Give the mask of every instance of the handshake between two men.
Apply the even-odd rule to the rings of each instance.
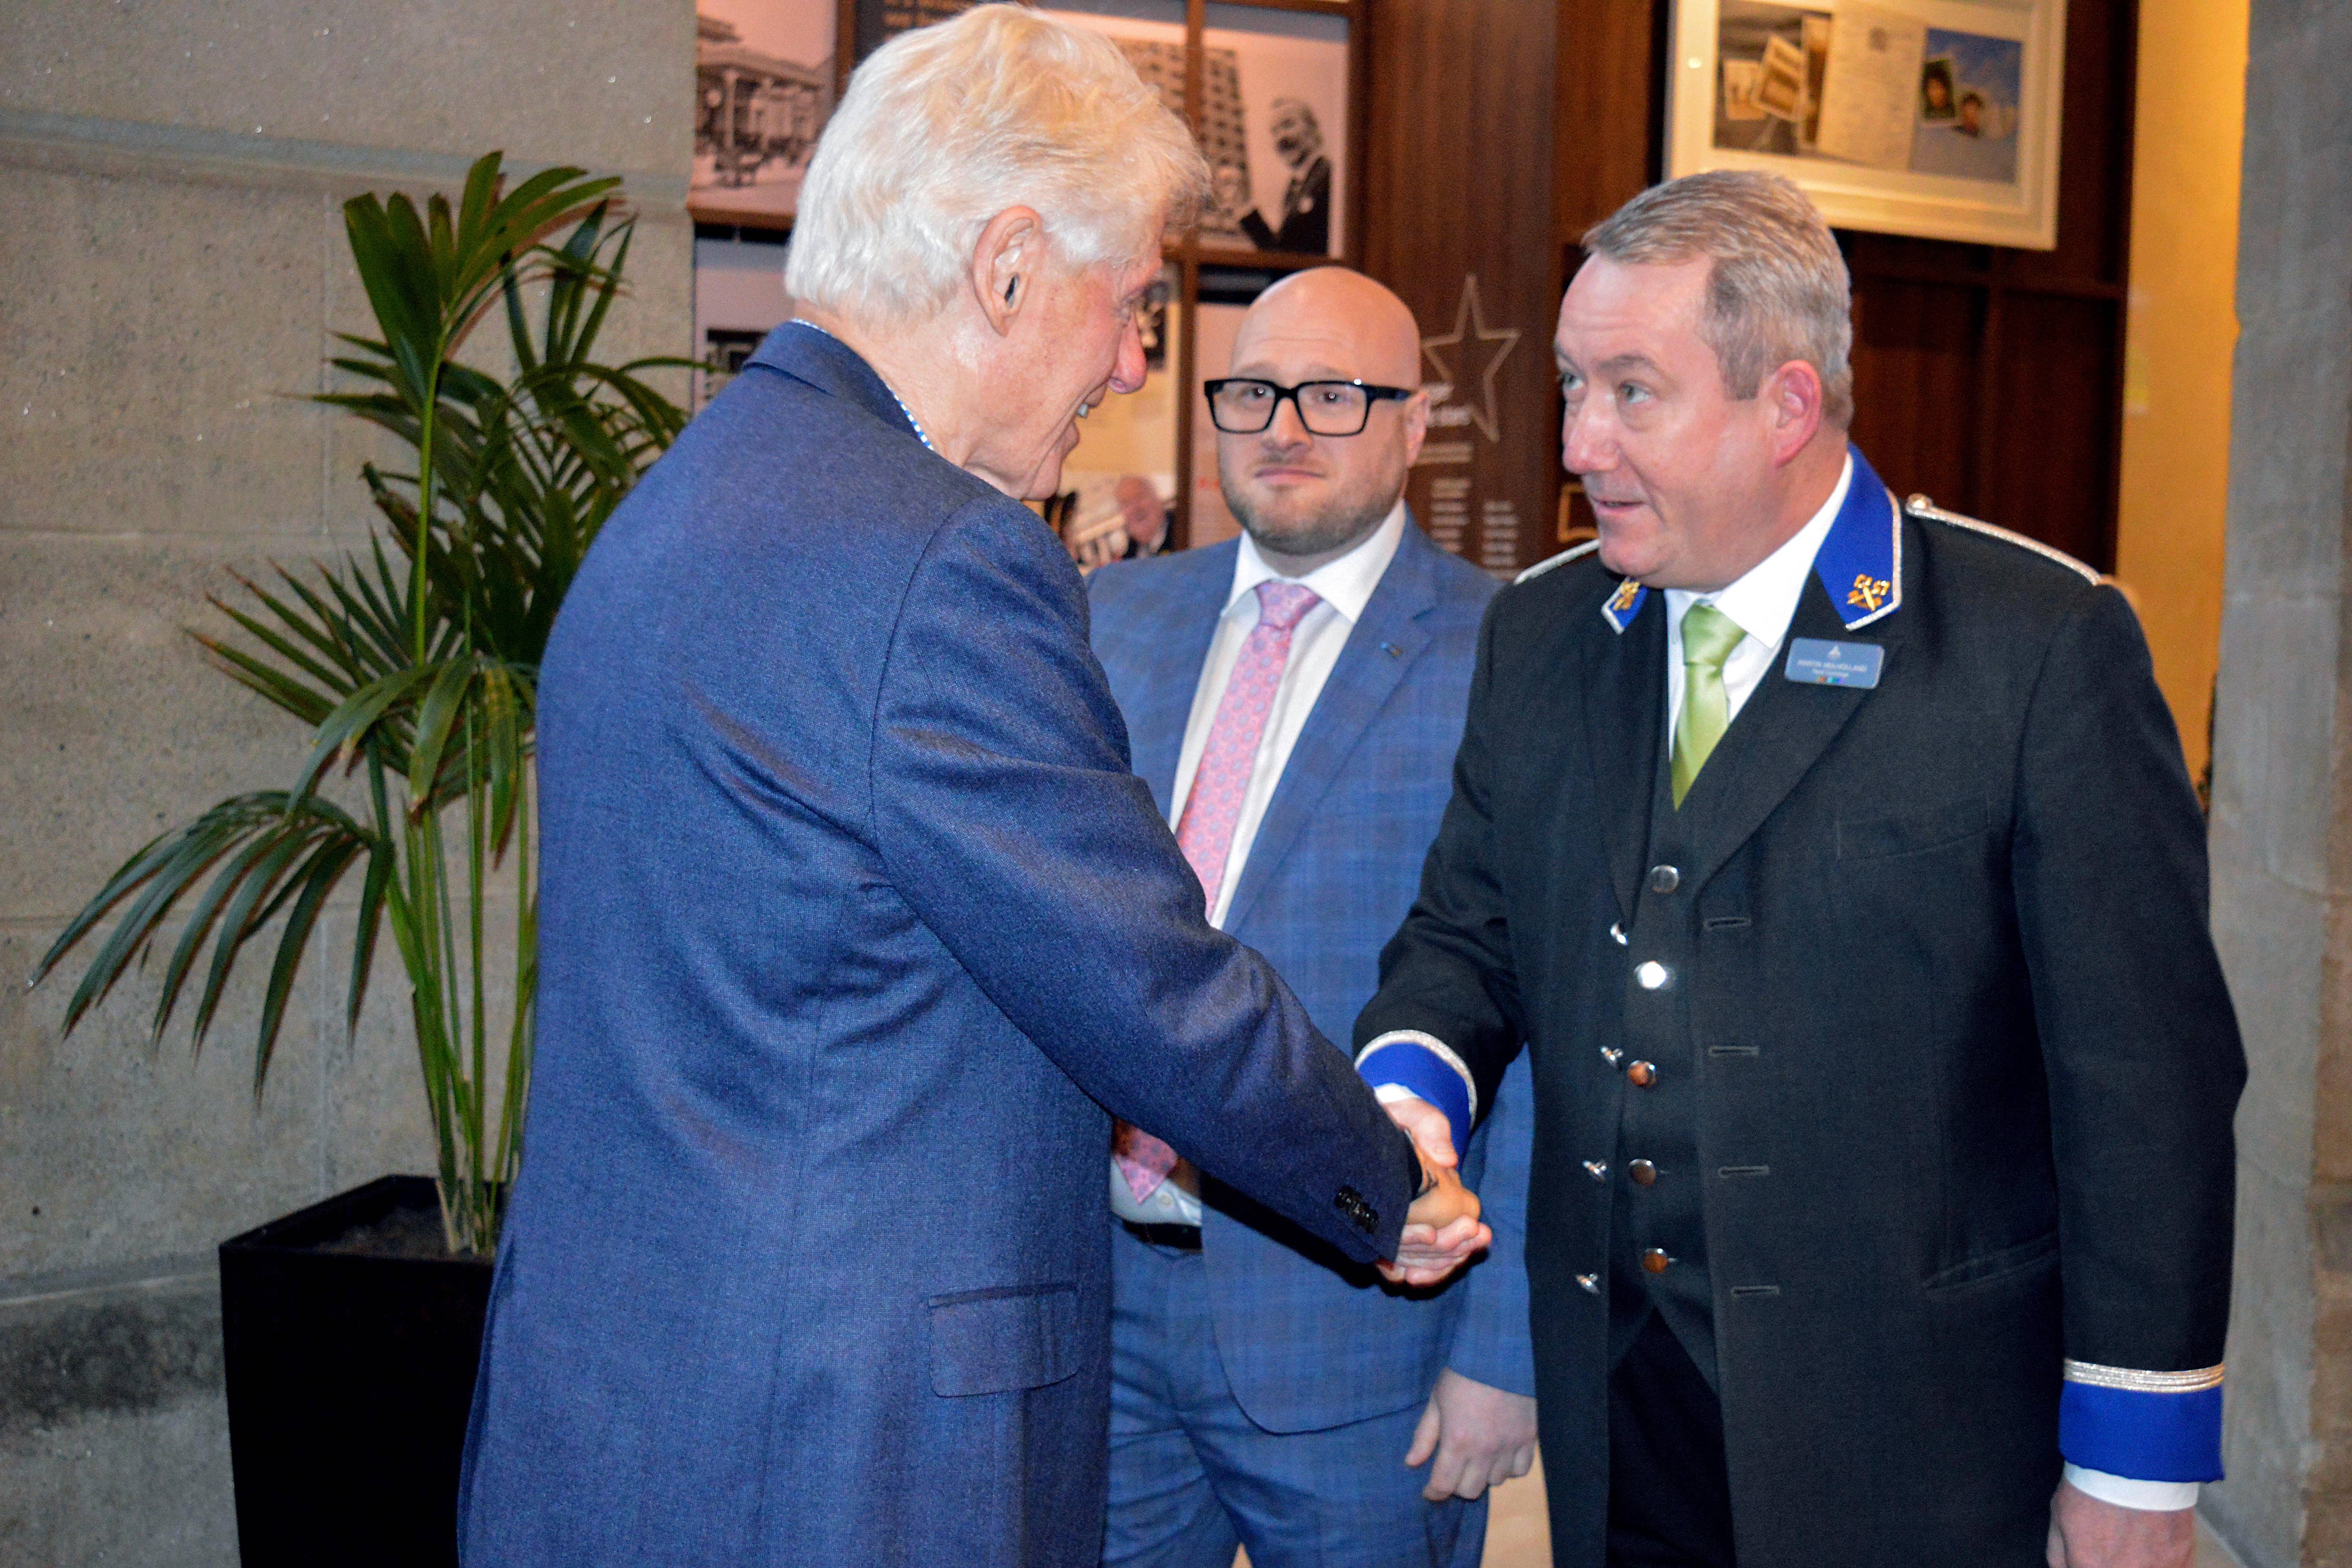
[[[1416,1287],[1440,1284],[1491,1244],[1492,1229],[1482,1220],[1479,1198],[1461,1180],[1450,1122],[1444,1113],[1418,1097],[1387,1102],[1385,1109],[1412,1139],[1423,1173],[1422,1190],[1409,1210],[1395,1260],[1377,1264],[1381,1275],[1391,1281]]]

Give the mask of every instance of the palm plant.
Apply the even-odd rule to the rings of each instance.
[[[407,976],[417,1049],[436,1145],[443,1225],[454,1254],[494,1249],[505,1192],[521,1160],[520,1134],[530,1070],[536,915],[530,782],[537,670],[553,619],[582,558],[605,517],[684,425],[685,413],[642,378],[669,358],[603,365],[593,351],[622,281],[633,225],[610,206],[619,181],[551,168],[506,191],[497,152],[473,164],[459,200],[359,197],[344,204],[348,237],[381,337],[341,336],[349,352],[332,361],[362,388],[317,398],[381,427],[415,451],[415,472],[362,471],[386,528],[338,562],[241,582],[252,603],[211,602],[245,637],[190,633],[226,674],[315,730],[312,750],[289,788],[233,796],[135,852],[68,926],[34,972],[37,982],[125,903],[65,1009],[68,1032],[162,938],[183,908],[151,1025],[158,1043],[211,942],[191,1030],[199,1051],[239,958],[278,922],[256,1039],[254,1092],[261,1093],[298,971],[331,896],[360,873],[345,1026],[356,1028],[381,928],[388,923]],[[504,869],[516,882],[514,969],[495,1009],[487,919],[492,875]],[[456,358],[476,328],[502,305],[514,369],[502,381]],[[351,806],[320,792],[340,779]],[[534,321],[526,293],[544,288]]]

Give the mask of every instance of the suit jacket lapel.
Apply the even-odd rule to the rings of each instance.
[[[1746,842],[1797,786],[1872,694],[1871,688],[1801,685],[1785,677],[1790,646],[1797,638],[1875,642],[1886,649],[1880,684],[1895,675],[1902,618],[1877,622],[1862,639],[1850,634],[1817,576],[1809,574],[1802,597],[1779,654],[1685,799],[1682,814],[1688,819],[1686,882],[1700,886]]]
[[[1432,639],[1419,620],[1437,606],[1431,546],[1409,522],[1400,547],[1341,652],[1298,737],[1254,840],[1223,925],[1229,931],[1238,930],[1372,721]]]
[[[1612,883],[1622,918],[1630,925],[1648,846],[1653,792],[1662,756],[1663,711],[1665,701],[1666,606],[1663,593],[1649,593],[1627,627],[1620,632],[1598,609],[1578,633],[1589,651],[1583,703],[1595,796],[1589,806],[1606,836]],[[1583,810],[1581,802],[1566,802],[1565,810]]]
[[[1164,815],[1170,808],[1183,743],[1200,679],[1232,586],[1234,549],[1229,546],[1199,551],[1201,559],[1181,562],[1190,579],[1178,585],[1164,622],[1175,629],[1166,650],[1166,664],[1142,692],[1129,717],[1133,770],[1148,783]]]

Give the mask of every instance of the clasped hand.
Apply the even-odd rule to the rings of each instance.
[[[1385,1105],[1393,1119],[1412,1137],[1424,1173],[1426,1188],[1409,1208],[1395,1260],[1378,1263],[1381,1275],[1393,1282],[1417,1286],[1438,1285],[1493,1241],[1491,1229],[1480,1220],[1480,1200],[1459,1179],[1450,1124],[1443,1113],[1423,1100],[1405,1098]]]

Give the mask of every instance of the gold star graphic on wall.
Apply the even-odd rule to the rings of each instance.
[[[1465,399],[1464,405],[1471,419],[1490,443],[1499,443],[1500,430],[1496,375],[1520,337],[1518,329],[1491,329],[1485,323],[1476,274],[1466,274],[1454,327],[1450,334],[1423,339],[1422,350],[1443,382],[1466,392],[1469,375],[1475,371],[1480,396],[1475,401]]]

